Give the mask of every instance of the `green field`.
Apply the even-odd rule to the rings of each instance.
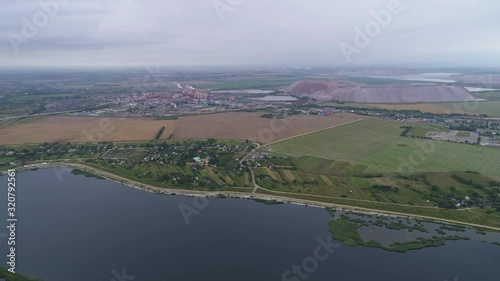
[[[8,281],[43,281],[40,279],[35,279],[29,278],[25,276],[18,274],[14,274],[3,268],[0,268],[0,278],[4,279]]]
[[[180,118],[177,116],[158,116],[154,119],[159,120],[177,120]]]
[[[459,102],[437,103],[398,104],[377,104],[355,103],[345,102],[347,103],[326,102],[321,104],[321,106],[326,106],[350,108],[388,110],[398,111],[403,110],[417,110],[423,112],[431,112],[435,114],[445,114],[456,113],[472,115],[487,115],[491,117],[500,117],[500,95],[496,94],[490,94],[488,97],[484,96],[489,100],[475,103],[473,102]]]
[[[342,174],[359,173],[363,172],[368,168],[365,166],[352,164],[347,162],[336,161],[328,159],[309,156],[301,156],[297,160],[302,171],[309,173],[318,174],[327,174],[325,175],[334,174]]]
[[[447,109],[462,109],[467,111],[470,110],[472,114],[483,114],[494,117],[500,117],[500,101],[496,100],[497,101],[485,101],[477,103],[477,110],[474,104],[470,103],[448,103],[434,104],[440,107]]]
[[[415,138],[400,137],[404,123],[387,121],[365,120],[362,121],[274,144],[269,148],[274,152],[288,155],[298,158],[305,156],[311,156],[360,165],[369,167],[364,172],[373,173],[402,173],[425,172],[474,171],[486,175],[500,178],[500,149],[473,145],[434,141]],[[312,167],[316,164],[309,159],[306,165]]]
[[[367,208],[376,210],[394,212],[439,218],[459,221],[467,223],[481,224],[496,227],[500,227],[500,213],[496,212],[493,213],[487,210],[478,208],[474,208],[466,212],[459,210],[432,208],[426,208],[419,206],[406,206],[383,204],[376,202],[347,201],[341,198],[330,198],[318,197],[313,195],[293,194],[287,194],[286,197],[301,199],[306,200],[336,204],[347,205],[354,207]],[[259,194],[263,194],[283,196],[281,194],[260,189],[256,192]]]

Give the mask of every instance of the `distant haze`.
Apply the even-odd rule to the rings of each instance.
[[[400,0],[400,12],[391,14],[388,21],[379,23],[380,30],[375,29],[367,44],[360,46],[355,44],[356,28],[363,30],[375,19],[373,12],[387,11],[391,0],[163,0],[58,0],[61,4],[54,5],[56,0],[12,0],[2,2],[0,12],[0,67],[12,66],[141,65],[188,65],[246,66],[259,65],[308,66],[366,66],[493,67],[500,67],[500,1],[493,0]],[[340,47],[343,42],[358,49],[348,61]]]

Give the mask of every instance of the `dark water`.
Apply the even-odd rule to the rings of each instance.
[[[294,265],[301,265],[306,258],[313,257],[318,238],[325,240],[329,234],[327,228],[329,217],[324,209],[288,205],[265,206],[249,200],[231,199],[210,199],[208,206],[192,217],[188,226],[179,211],[179,205],[193,206],[193,198],[151,194],[129,188],[113,182],[65,174],[61,183],[52,169],[45,169],[17,174],[18,224],[18,272],[49,281],[108,281],[239,280],[282,280],[282,274]],[[361,280],[382,281],[422,280],[437,281],[450,280],[497,281],[500,277],[500,247],[478,240],[449,242],[444,246],[401,254],[388,252],[378,249],[340,247],[308,274],[308,280],[356,281]],[[0,178],[2,206],[0,224],[6,224],[6,176]],[[6,267],[6,242],[1,240],[1,266]],[[121,275],[124,268],[127,277],[115,277],[112,270]],[[305,280],[297,277],[289,280]]]

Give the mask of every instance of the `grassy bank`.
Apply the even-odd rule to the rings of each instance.
[[[279,201],[273,200],[257,199],[255,199],[253,200],[259,203],[263,203],[265,205],[277,205],[284,204],[284,203]]]
[[[100,176],[93,173],[92,173],[78,169],[74,169],[70,172],[74,175],[82,175],[86,177],[90,177],[100,179],[105,179],[105,178]]]
[[[416,206],[404,206],[392,205],[376,202],[348,201],[340,199],[319,197],[313,195],[287,194],[286,195],[270,191],[259,189],[258,193],[299,199],[349,206],[355,208],[357,207],[375,210],[385,211],[410,215],[427,217],[432,218],[450,220],[462,222],[466,224],[480,224],[500,228],[500,220],[499,215],[492,214],[488,214],[487,210],[475,209],[468,211],[431,208],[424,208]]]
[[[0,268],[0,278],[4,279],[7,281],[43,281],[40,279],[35,279],[29,278],[25,276],[19,274],[15,274],[10,272],[3,268]]]

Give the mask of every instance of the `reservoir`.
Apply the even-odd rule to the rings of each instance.
[[[272,96],[267,96],[259,98],[249,98],[253,100],[268,101],[295,101],[298,99],[291,96],[284,96],[270,95]]]
[[[490,240],[500,241],[499,234],[491,233],[468,240],[448,241],[445,246],[401,253],[389,252],[379,249],[358,247],[354,248],[338,245],[329,253],[320,241],[328,241],[330,216],[324,209],[293,205],[265,205],[251,200],[235,199],[211,199],[154,194],[134,189],[115,182],[71,174],[68,168],[50,168],[17,173],[17,271],[28,276],[40,278],[46,281],[93,281],[124,280],[131,281],[214,280],[263,281],[267,280],[398,281],[442,281],[446,280],[497,281],[500,273],[500,247],[492,244]],[[0,221],[6,225],[6,197],[7,177],[0,177],[2,207],[0,213]],[[6,267],[6,241],[0,237],[1,253],[0,257],[1,267]],[[283,273],[305,264],[311,269],[302,272],[303,276]],[[318,247],[324,260],[312,262]],[[180,210],[191,211],[189,218]],[[7,231],[3,225],[0,233]]]

